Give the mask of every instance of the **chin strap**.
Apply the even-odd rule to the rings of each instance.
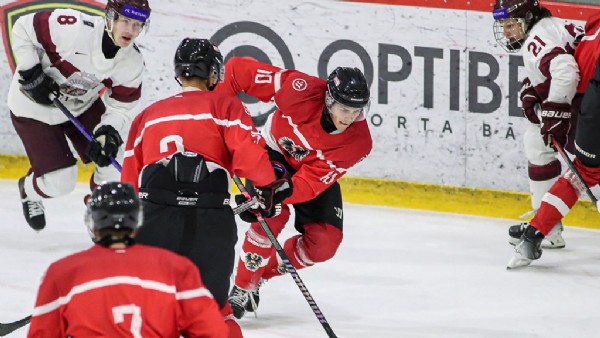
[[[132,246],[135,242],[135,241],[130,235],[126,235],[120,238],[115,238],[114,239],[112,235],[106,235],[99,240],[93,241],[97,244],[99,244],[105,247],[109,247],[113,244],[118,243],[123,243],[127,246]]]

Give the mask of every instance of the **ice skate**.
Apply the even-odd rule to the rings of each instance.
[[[529,266],[532,261],[540,258],[542,253],[541,244],[544,237],[538,230],[533,227],[527,227],[523,235],[519,241],[515,246],[513,256],[507,264],[507,269],[514,269]]]
[[[563,227],[562,222],[558,222],[544,239],[541,246],[542,248],[551,249],[559,249],[565,247],[566,243],[562,235]],[[509,244],[516,245],[525,231],[525,229],[529,226],[530,222],[525,222],[520,224],[514,225],[509,227]]]
[[[228,300],[233,311],[234,315],[237,319],[241,319],[247,312],[255,312],[258,306],[259,300],[259,287],[255,290],[247,290],[234,286],[229,296]]]
[[[25,177],[20,178],[18,182],[18,186],[20,194],[23,211],[26,220],[30,227],[35,230],[38,231],[42,230],[46,224],[43,204],[41,200],[37,201],[30,200],[25,193],[24,187]]]

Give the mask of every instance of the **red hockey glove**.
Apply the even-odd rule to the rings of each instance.
[[[541,100],[537,93],[534,89],[529,79],[525,78],[522,83],[521,87],[520,98],[522,105],[522,113],[531,123],[536,124],[540,124],[540,120],[536,112],[536,106],[540,104]]]
[[[250,183],[246,187],[249,193],[257,197],[258,203],[259,205],[257,209],[253,209],[240,213],[240,218],[245,221],[250,223],[258,221],[254,213],[259,212],[263,218],[268,218],[276,216],[281,212],[281,204],[285,198],[291,196],[293,189],[291,178],[291,176],[282,164],[274,162],[272,164],[274,168],[277,179],[266,186],[254,186]],[[238,204],[245,202],[246,198],[242,195],[236,195],[235,199]]]
[[[571,105],[563,103],[546,102],[542,104],[542,110],[541,115],[542,119],[541,132],[545,144],[552,146],[552,142],[550,137],[554,137],[559,144],[563,147],[567,144],[569,132],[571,128],[571,124],[570,120],[572,115],[571,110]]]

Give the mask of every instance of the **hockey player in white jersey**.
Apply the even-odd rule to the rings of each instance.
[[[77,176],[76,161],[68,143],[68,138],[84,164],[92,161],[96,163],[96,169],[90,181],[91,189],[101,182],[119,180],[120,173],[110,165],[110,157],[116,157],[118,161],[123,158],[122,135],[126,135],[141,93],[144,64],[143,57],[133,42],[147,26],[151,10],[147,0],[108,0],[104,17],[90,16],[72,9],[59,9],[25,15],[15,22],[12,32],[12,47],[18,63],[8,94],[8,102],[14,127],[22,141],[31,165],[29,173],[18,181],[25,219],[34,230],[42,230],[46,223],[42,200],[67,194],[74,189]],[[57,97],[93,136],[94,140],[89,143],[69,120],[52,102]]]
[[[522,49],[525,74],[520,96],[524,115],[530,122],[524,136],[524,146],[528,164],[528,173],[532,207],[535,212],[540,206],[543,196],[561,174],[561,166],[550,138],[554,137],[567,150],[573,150],[574,129],[581,99],[580,95],[576,95],[576,90],[579,79],[579,70],[573,55],[576,44],[583,35],[583,28],[553,16],[548,9],[540,5],[539,0],[496,0],[493,11],[495,40],[508,52],[516,52]],[[559,222],[545,238],[544,246],[550,248],[562,248],[566,245],[562,235],[562,223]],[[509,232],[509,242],[519,248],[517,244],[525,232],[528,222],[510,227]]]

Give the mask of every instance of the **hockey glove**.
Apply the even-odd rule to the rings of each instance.
[[[520,99],[522,104],[522,113],[531,123],[536,124],[540,124],[540,120],[536,112],[536,106],[540,106],[541,100],[534,89],[529,79],[525,78],[522,83],[520,95]]]
[[[94,134],[94,139],[88,143],[86,150],[86,156],[100,167],[105,167],[111,164],[110,157],[114,158],[123,142],[118,132],[110,125],[104,125],[98,128]]]
[[[555,138],[560,145],[564,147],[568,141],[568,135],[571,128],[571,105],[563,103],[546,102],[542,104],[541,119],[542,117],[541,132],[544,143],[548,146],[552,146],[551,137]]]
[[[17,81],[21,84],[21,91],[32,100],[41,105],[51,105],[54,98],[59,96],[59,86],[54,80],[43,71],[41,64],[38,64],[31,69],[18,72],[22,78]]]
[[[245,221],[250,223],[258,221],[255,215],[258,211],[263,218],[269,218],[277,216],[281,213],[281,203],[288,197],[292,195],[293,189],[291,178],[291,176],[284,166],[276,162],[272,162],[276,175],[276,180],[266,186],[254,187],[251,183],[247,184],[247,189],[250,194],[256,196],[258,201],[258,205],[256,209],[251,209],[240,214],[240,218]],[[235,197],[236,203],[240,204],[246,201],[246,198],[242,195],[236,195]]]

